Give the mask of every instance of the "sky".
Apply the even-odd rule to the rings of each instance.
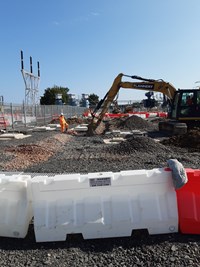
[[[41,74],[38,97],[43,96],[45,89],[55,86],[69,87],[69,93],[75,94],[78,99],[83,94],[97,94],[101,100],[111,86],[115,77],[120,73],[154,79],[162,79],[173,84],[177,88],[193,88],[199,85],[200,77],[200,0],[67,0],[0,0],[0,94],[6,103],[22,103],[25,98],[25,85],[21,71],[20,54],[23,50],[24,62],[24,69],[30,72],[30,56],[32,57],[33,67],[33,72],[37,77],[37,62],[39,61]],[[124,89],[120,89],[118,100],[138,100],[146,98],[144,91]],[[122,81],[131,81],[124,77]]]

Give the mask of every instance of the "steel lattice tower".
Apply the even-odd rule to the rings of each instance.
[[[30,57],[30,72],[24,70],[23,53],[23,51],[21,51],[21,72],[24,80],[25,86],[25,106],[26,108],[30,107],[34,110],[36,104],[37,106],[39,98],[38,95],[39,90],[40,74],[40,69],[39,62],[37,62],[38,74],[37,76],[33,74],[32,59],[32,57]]]

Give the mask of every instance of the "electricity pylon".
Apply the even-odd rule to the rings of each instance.
[[[38,74],[37,76],[33,74],[32,59],[32,57],[30,57],[30,72],[24,70],[23,53],[23,51],[21,51],[21,72],[24,80],[25,86],[25,100],[24,105],[25,103],[25,109],[28,109],[29,106],[32,110],[33,115],[36,104],[38,104],[38,99],[39,101],[38,95],[39,89],[40,73],[40,69],[39,62],[37,62]]]

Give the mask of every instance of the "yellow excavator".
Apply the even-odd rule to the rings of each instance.
[[[198,127],[200,126],[200,89],[177,89],[171,84],[161,79],[157,80],[144,78],[138,76],[134,76],[126,75],[121,73],[115,78],[111,87],[102,100],[101,99],[92,113],[92,119],[88,126],[88,135],[98,134],[102,133],[102,128],[101,124],[104,117],[110,106],[113,102],[118,94],[121,88],[128,89],[144,90],[146,91],[159,92],[165,95],[169,104],[170,109],[168,113],[168,120],[159,122],[159,131],[166,131],[171,134],[182,134],[186,133],[189,128]],[[128,77],[139,81],[135,82],[122,81],[122,77]],[[97,112],[100,111],[97,117]]]

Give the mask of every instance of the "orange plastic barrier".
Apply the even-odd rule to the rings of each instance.
[[[200,234],[200,170],[190,169],[186,169],[188,180],[187,184],[182,187],[181,189],[177,190],[176,189],[177,199],[178,208],[179,224],[179,229],[181,233],[190,234]]]

